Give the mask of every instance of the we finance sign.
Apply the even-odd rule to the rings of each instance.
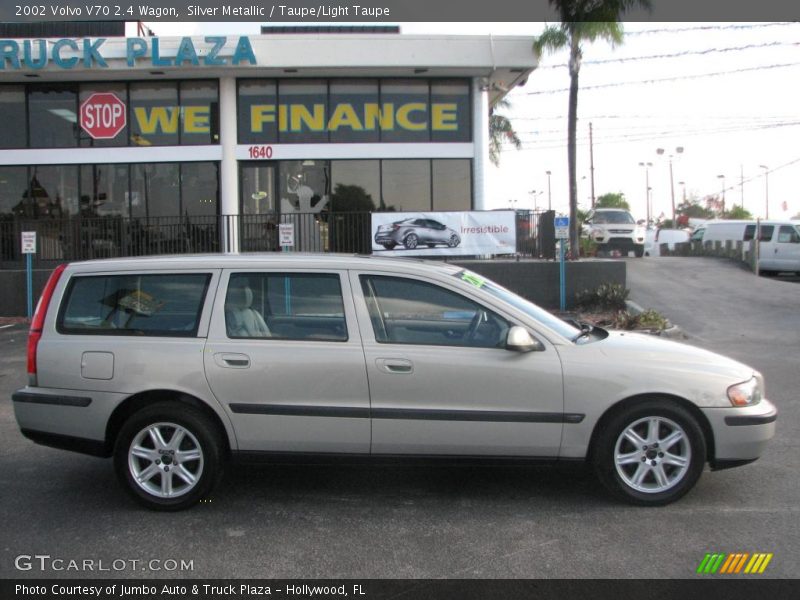
[[[107,48],[105,38],[89,39],[56,39],[0,40],[0,70],[39,70],[51,65],[64,70],[77,68],[94,69],[109,68],[108,60],[123,58],[127,67],[131,68],[144,65],[150,67],[213,66],[258,64],[248,36],[229,38],[225,36],[206,36],[201,40],[185,37],[181,38],[176,48],[164,48],[162,42],[158,37],[146,38],[126,38],[124,57],[119,56],[118,45],[113,51]]]

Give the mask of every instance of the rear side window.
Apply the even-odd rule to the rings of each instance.
[[[295,340],[344,341],[348,339],[339,274],[287,273],[234,273],[230,276],[225,305],[226,332],[229,338],[253,338]]]
[[[211,274],[172,274],[134,274],[73,277],[69,284],[58,319],[57,328],[60,333],[70,334],[131,335],[189,337],[196,337],[203,304]]]

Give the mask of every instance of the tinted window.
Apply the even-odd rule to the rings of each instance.
[[[344,341],[348,340],[339,275],[330,274],[237,273],[231,275],[226,296],[225,311],[227,335],[232,338],[262,338],[292,340]]]
[[[58,321],[58,332],[76,334],[133,335],[195,337],[210,274],[126,275],[108,276],[83,276],[73,278],[68,288]]]
[[[52,84],[48,85],[32,87],[28,95],[29,113],[30,147],[35,148],[64,147],[73,147],[77,145],[78,117],[77,119],[78,103],[77,86],[66,84]]]
[[[781,226],[779,230],[778,239],[778,243],[800,243],[800,237],[794,227],[790,226]]]
[[[26,135],[25,91],[23,86],[0,86],[0,112],[3,116],[3,132],[0,136],[0,148],[24,148],[27,142]]]
[[[367,303],[376,341],[383,343],[480,347],[503,347],[510,324],[506,320],[459,294],[429,283],[408,279],[378,276],[361,276],[362,289]]]
[[[770,225],[761,226],[760,241],[771,241],[773,234],[774,230],[774,226]]]

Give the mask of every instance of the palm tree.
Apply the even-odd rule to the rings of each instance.
[[[500,154],[503,143],[509,143],[519,150],[522,144],[509,119],[504,116],[493,111],[490,115],[489,130],[489,158],[494,165],[498,167],[500,160]],[[511,107],[510,103],[506,98],[496,103],[496,107],[507,109]]]
[[[577,105],[583,42],[593,42],[599,39],[606,40],[614,46],[621,44],[623,39],[623,29],[620,19],[623,13],[632,8],[639,7],[650,9],[651,4],[650,0],[548,0],[549,4],[555,7],[561,18],[561,24],[547,27],[542,34],[535,39],[533,49],[538,59],[545,51],[554,52],[568,47],[570,54],[568,63],[570,79],[568,107],[568,159],[570,222],[570,248],[578,248],[579,229],[577,211],[576,131],[577,127]]]

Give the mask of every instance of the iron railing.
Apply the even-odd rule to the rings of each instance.
[[[282,223],[293,223],[295,246],[290,250],[302,252],[339,252],[369,254],[371,250],[371,212],[329,212],[325,213],[297,213],[279,214],[125,218],[116,216],[100,217],[73,217],[61,219],[15,219],[0,220],[0,269],[20,268],[24,261],[21,251],[21,231],[37,232],[37,252],[34,258],[34,265],[46,267],[58,262],[112,257],[219,252],[226,249],[226,241],[237,235],[240,250],[246,252],[262,252],[281,251],[278,226]],[[530,211],[516,211],[517,253],[523,256],[542,256],[543,243],[539,225],[541,213]]]

